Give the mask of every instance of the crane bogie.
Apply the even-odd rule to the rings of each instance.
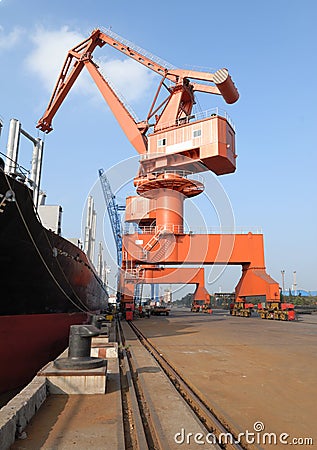
[[[238,302],[234,302],[230,304],[230,315],[234,316],[243,317],[251,317],[254,306],[254,304],[252,303],[247,303],[244,301],[240,301]]]
[[[258,303],[258,312],[261,318],[262,319],[275,320],[288,321],[292,321],[296,320],[296,314],[294,304],[290,303],[276,302],[267,302],[266,304]]]
[[[292,321],[296,319],[296,315],[294,307],[294,304],[288,303],[284,303],[279,300],[273,301],[266,301],[262,303],[258,303],[256,310],[261,319],[275,320],[288,321]],[[247,317],[251,317],[252,313],[254,310],[254,303],[247,303],[243,297],[236,300],[230,304],[230,315],[234,316]]]

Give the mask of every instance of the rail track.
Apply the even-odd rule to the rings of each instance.
[[[117,341],[119,345],[120,369],[120,373],[122,404],[125,450],[163,450],[160,445],[155,434],[155,424],[149,413],[140,384],[138,382],[130,353],[126,347],[124,335],[119,321],[116,322],[116,329]]]
[[[133,322],[128,322],[134,333],[145,348],[152,356],[170,380],[174,387],[186,402],[206,431],[208,433],[212,433],[215,437],[215,448],[230,450],[244,450],[248,447],[237,442],[237,438],[232,431],[229,425],[218,419],[216,415],[193,388],[188,384],[171,364],[164,357],[151,341],[141,332]],[[139,386],[138,381],[134,374],[133,362],[127,350],[123,346],[122,359],[127,361],[123,363],[122,376],[126,370],[123,366],[128,364],[130,373],[132,374],[130,385],[133,383],[135,394],[131,393],[138,403],[138,417],[129,417],[130,421],[130,428],[134,429],[133,423],[142,423],[144,436],[136,438],[128,435],[126,440],[131,449],[138,448],[146,448],[158,450],[164,449],[155,435],[155,423],[152,422],[150,414],[147,414],[147,409],[142,392],[142,386]],[[142,440],[147,443],[147,447],[134,447],[136,442]],[[132,416],[129,412],[129,399],[124,406],[126,416]],[[118,328],[119,337],[124,345],[124,337],[119,323]],[[229,439],[224,439],[220,437],[229,436]]]

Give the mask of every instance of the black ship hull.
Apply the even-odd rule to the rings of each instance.
[[[84,252],[73,244],[42,225],[34,210],[32,192],[25,184],[6,174],[0,168],[0,339],[0,361],[2,369],[0,375],[0,392],[17,387],[32,377],[35,371],[67,346],[69,325],[80,323],[91,313],[97,313],[106,309],[108,296],[104,286]],[[27,353],[28,364],[18,364],[19,350]],[[16,350],[10,353],[10,348]]]

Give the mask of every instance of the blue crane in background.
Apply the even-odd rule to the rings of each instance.
[[[103,169],[99,169],[99,176],[104,196],[105,197],[106,205],[111,225],[113,234],[115,241],[117,253],[117,263],[119,268],[121,268],[122,258],[122,236],[121,223],[119,211],[125,211],[125,205],[117,205],[116,198],[112,191],[109,181]]]
[[[103,169],[99,169],[99,176],[104,196],[109,217],[116,246],[117,254],[117,264],[120,271],[122,260],[122,233],[120,216],[119,211],[125,211],[125,205],[117,205],[116,198],[112,191],[110,183]],[[134,300],[136,304],[140,304],[142,299],[143,284],[136,282],[134,296]]]

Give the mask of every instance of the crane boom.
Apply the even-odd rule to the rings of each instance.
[[[134,119],[112,88],[99,71],[97,65],[93,63],[89,58],[84,62],[87,69],[110,108],[113,114],[121,126],[122,129],[132,144],[139,154],[144,154],[147,150],[147,140],[144,133],[148,128],[146,124],[142,123],[136,123]]]
[[[52,129],[52,121],[56,113],[66,97],[82,70],[84,66],[83,60],[85,55],[87,56],[93,52],[97,45],[102,46],[102,42],[98,40],[98,30],[95,30],[90,37],[86,39],[69,51],[57,81],[45,112],[41,119],[38,122],[37,127],[48,134]]]
[[[229,103],[233,103],[238,100],[239,96],[238,92],[233,83],[228,73],[227,69],[221,69],[213,73],[189,70],[179,69],[175,68],[165,61],[163,61],[153,55],[147,56],[145,50],[138,48],[132,43],[125,40],[111,30],[107,29],[103,32],[100,32],[100,39],[111,46],[165,78],[177,84],[183,84],[184,78],[195,79],[215,83],[217,86],[213,90],[207,91],[208,90],[202,91],[220,95],[224,95],[220,86],[227,78],[230,85],[230,97],[229,94],[225,100]]]
[[[137,62],[141,64],[150,69],[159,75],[165,77],[171,81],[176,83],[179,78],[178,75],[173,73],[173,66],[157,57],[150,55],[144,50],[139,47],[136,47],[133,43],[129,42],[118,35],[111,30],[106,29],[102,32],[101,30],[99,36],[103,43],[108,44],[117,50],[133,59]]]
[[[102,47],[106,44],[117,50],[160,75],[166,80],[170,81],[176,85],[168,88],[168,97],[155,110],[155,112],[163,108],[161,114],[156,114],[156,127],[190,116],[194,102],[194,90],[198,91],[220,95],[229,103],[235,102],[240,97],[231,79],[227,69],[222,69],[213,73],[177,69],[164,61],[159,60],[138,47],[135,46],[109,30],[101,31],[97,29],[91,33],[90,37],[86,39],[69,51],[45,113],[38,122],[37,127],[44,132],[49,133],[52,129],[52,120],[84,67],[87,69],[110,108],[127,137],[139,154],[147,153],[148,147],[146,134],[149,127],[148,120],[153,114],[149,114],[145,121],[137,122],[120,99],[107,80],[102,76],[97,65],[92,60],[93,51],[98,47]],[[190,83],[189,78],[215,83],[214,85],[198,83]],[[154,102],[151,107],[151,111],[154,111],[155,102],[158,98],[157,92]],[[163,86],[167,87],[164,83],[160,83],[158,92]]]

